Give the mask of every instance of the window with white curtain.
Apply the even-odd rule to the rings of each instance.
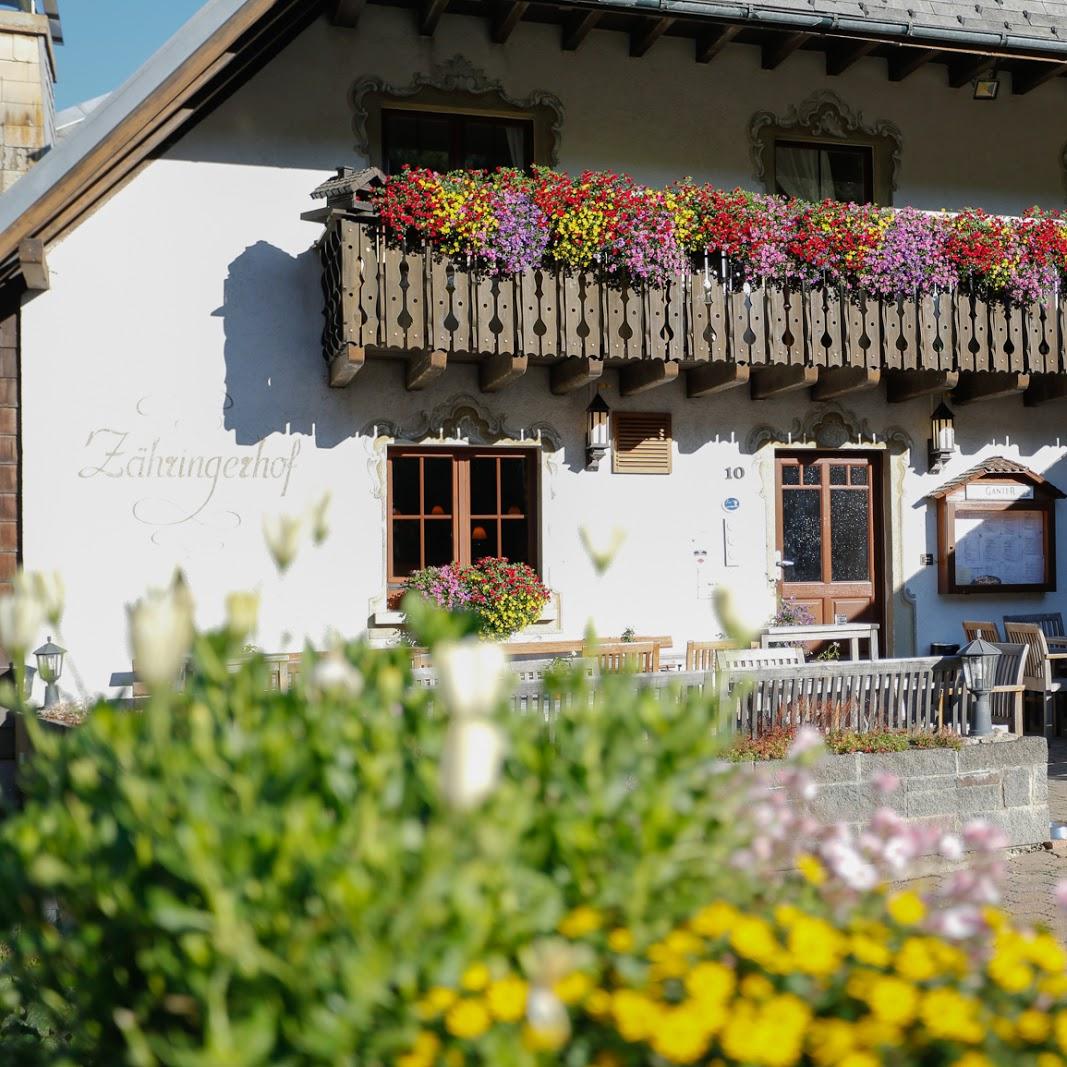
[[[437,170],[464,169],[495,169],[499,167],[528,168],[533,162],[533,119],[455,112],[416,110],[404,108],[383,108],[381,113],[382,131],[382,159],[386,173],[397,173],[406,165]]]
[[[779,194],[816,202],[828,199],[842,202],[873,203],[873,154],[871,148],[866,146],[800,141],[776,140],[774,147],[774,190]]]

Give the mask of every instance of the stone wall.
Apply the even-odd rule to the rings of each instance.
[[[995,824],[1007,834],[1011,846],[1037,844],[1049,839],[1047,741],[1039,736],[979,743],[969,742],[957,751],[949,749],[912,750],[900,753],[827,756],[812,769],[819,789],[811,805],[813,815],[826,821],[866,822],[878,807],[891,807],[910,821],[934,823],[957,831],[969,821],[980,819]],[[900,788],[887,796],[875,789],[874,778],[885,771],[900,778]]]

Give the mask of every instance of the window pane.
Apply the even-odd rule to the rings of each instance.
[[[452,515],[452,460],[448,457],[432,457],[424,460],[424,515]]]
[[[392,507],[394,515],[419,515],[419,473],[420,461],[418,457],[401,457],[392,459]]]
[[[832,581],[870,581],[868,511],[868,495],[865,490],[831,490],[831,555]]]
[[[480,457],[470,460],[470,475],[471,491],[470,510],[472,515],[498,515],[497,500],[497,459]]]
[[[420,568],[420,524],[418,520],[393,521],[393,576],[405,577]]]
[[[778,143],[775,148],[775,168],[776,192],[780,195],[785,195],[811,201],[820,201],[822,197],[820,191],[819,148],[789,145]]]
[[[868,467],[865,465],[853,465],[851,468],[851,484],[855,486],[868,485]]]
[[[847,478],[848,470],[847,466],[835,464],[830,467],[830,485],[847,485]]]
[[[502,542],[501,555],[514,562],[531,563],[529,548],[528,525],[526,519],[504,519],[501,524],[501,538]]]
[[[462,120],[461,148],[462,154],[461,165],[468,169],[495,169],[499,167],[525,167],[529,162],[526,157],[526,141],[524,124],[501,121],[486,121],[470,118]]]
[[[522,457],[502,457],[500,461],[501,487],[501,513],[505,515],[525,516],[529,509],[527,482],[527,463]]]
[[[805,485],[821,485],[821,467],[814,465],[808,465],[803,468],[803,481]]]
[[[821,490],[801,489],[782,494],[783,527],[783,559],[792,561],[793,566],[783,568],[784,579],[788,582],[818,582],[822,580],[821,554],[822,550],[822,530],[820,508]]]
[[[451,129],[450,118],[445,115],[429,115],[411,112],[382,110],[383,138],[386,149],[385,168],[391,173],[398,173],[405,164],[439,170],[448,170],[451,164]]]
[[[870,164],[870,154],[868,150],[855,148],[847,149],[828,149],[823,155],[824,164],[829,166],[833,200],[863,203],[868,201],[868,186],[867,175]]]
[[[473,520],[471,524],[471,559],[474,563],[487,556],[496,556],[500,555],[497,537],[497,522],[493,520]]]
[[[425,520],[425,566],[439,566],[452,562],[453,558],[453,527],[450,519]]]
[[[783,465],[781,469],[782,485],[800,485],[800,470],[799,465],[791,464],[789,465]]]

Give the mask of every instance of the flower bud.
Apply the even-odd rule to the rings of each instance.
[[[44,613],[40,602],[36,596],[26,588],[24,584],[19,583],[11,593],[0,598],[0,644],[12,660],[21,661],[36,642],[44,617]]]
[[[356,697],[363,691],[363,676],[338,650],[327,654],[317,661],[311,674],[310,685],[317,692],[338,697]]]
[[[742,597],[734,596],[729,589],[719,585],[714,592],[714,607],[724,633],[741,647],[747,647],[767,620],[760,598],[752,596]]]
[[[284,515],[264,516],[263,525],[264,535],[267,547],[279,572],[284,573],[292,563],[297,553],[302,522],[299,517]]]
[[[327,514],[333,495],[327,490],[320,501],[311,507],[311,533],[313,544],[319,546],[328,538],[330,530],[327,519]]]
[[[580,540],[598,575],[604,574],[611,565],[626,536],[625,531],[616,525],[610,532],[602,528],[591,532],[588,527],[583,526],[579,528]]]
[[[228,630],[235,640],[242,640],[253,634],[257,630],[260,604],[260,597],[258,593],[249,591],[235,591],[226,596],[225,603]]]
[[[25,592],[36,598],[40,605],[45,619],[54,626],[58,626],[63,614],[65,595],[65,587],[59,571],[49,571],[47,572],[21,572],[16,579],[16,585],[22,585]]]
[[[544,1049],[559,1049],[567,1042],[571,1031],[570,1017],[565,1006],[555,993],[543,987],[534,986],[529,992],[527,1002],[527,1026],[535,1038],[537,1047]]]
[[[493,791],[499,779],[503,758],[503,739],[498,727],[484,720],[460,718],[451,724],[446,735],[441,764],[441,789],[446,802],[456,810],[465,811],[478,807]]]
[[[129,634],[131,651],[138,677],[151,688],[168,687],[178,675],[186,659],[194,634],[191,598],[183,581],[177,581],[168,589],[151,591],[129,609]]]
[[[505,655],[499,644],[468,638],[461,641],[442,644],[434,651],[433,662],[437,675],[439,692],[451,715],[458,718],[485,718],[495,712],[504,694],[509,677]]]

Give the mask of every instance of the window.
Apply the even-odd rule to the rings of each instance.
[[[873,152],[869,146],[803,141],[776,140],[774,150],[774,180],[776,193],[813,201],[830,200],[868,204],[873,202]]]
[[[389,581],[395,585],[422,567],[456,563],[464,566],[488,556],[501,556],[536,566],[537,529],[536,524],[537,482],[536,452],[532,449],[461,448],[457,449],[393,448],[388,454]]]
[[[533,121],[529,119],[447,112],[384,108],[381,113],[383,166],[387,173],[398,173],[405,164],[442,171],[452,169],[495,169],[499,167],[527,168],[533,163]]]

